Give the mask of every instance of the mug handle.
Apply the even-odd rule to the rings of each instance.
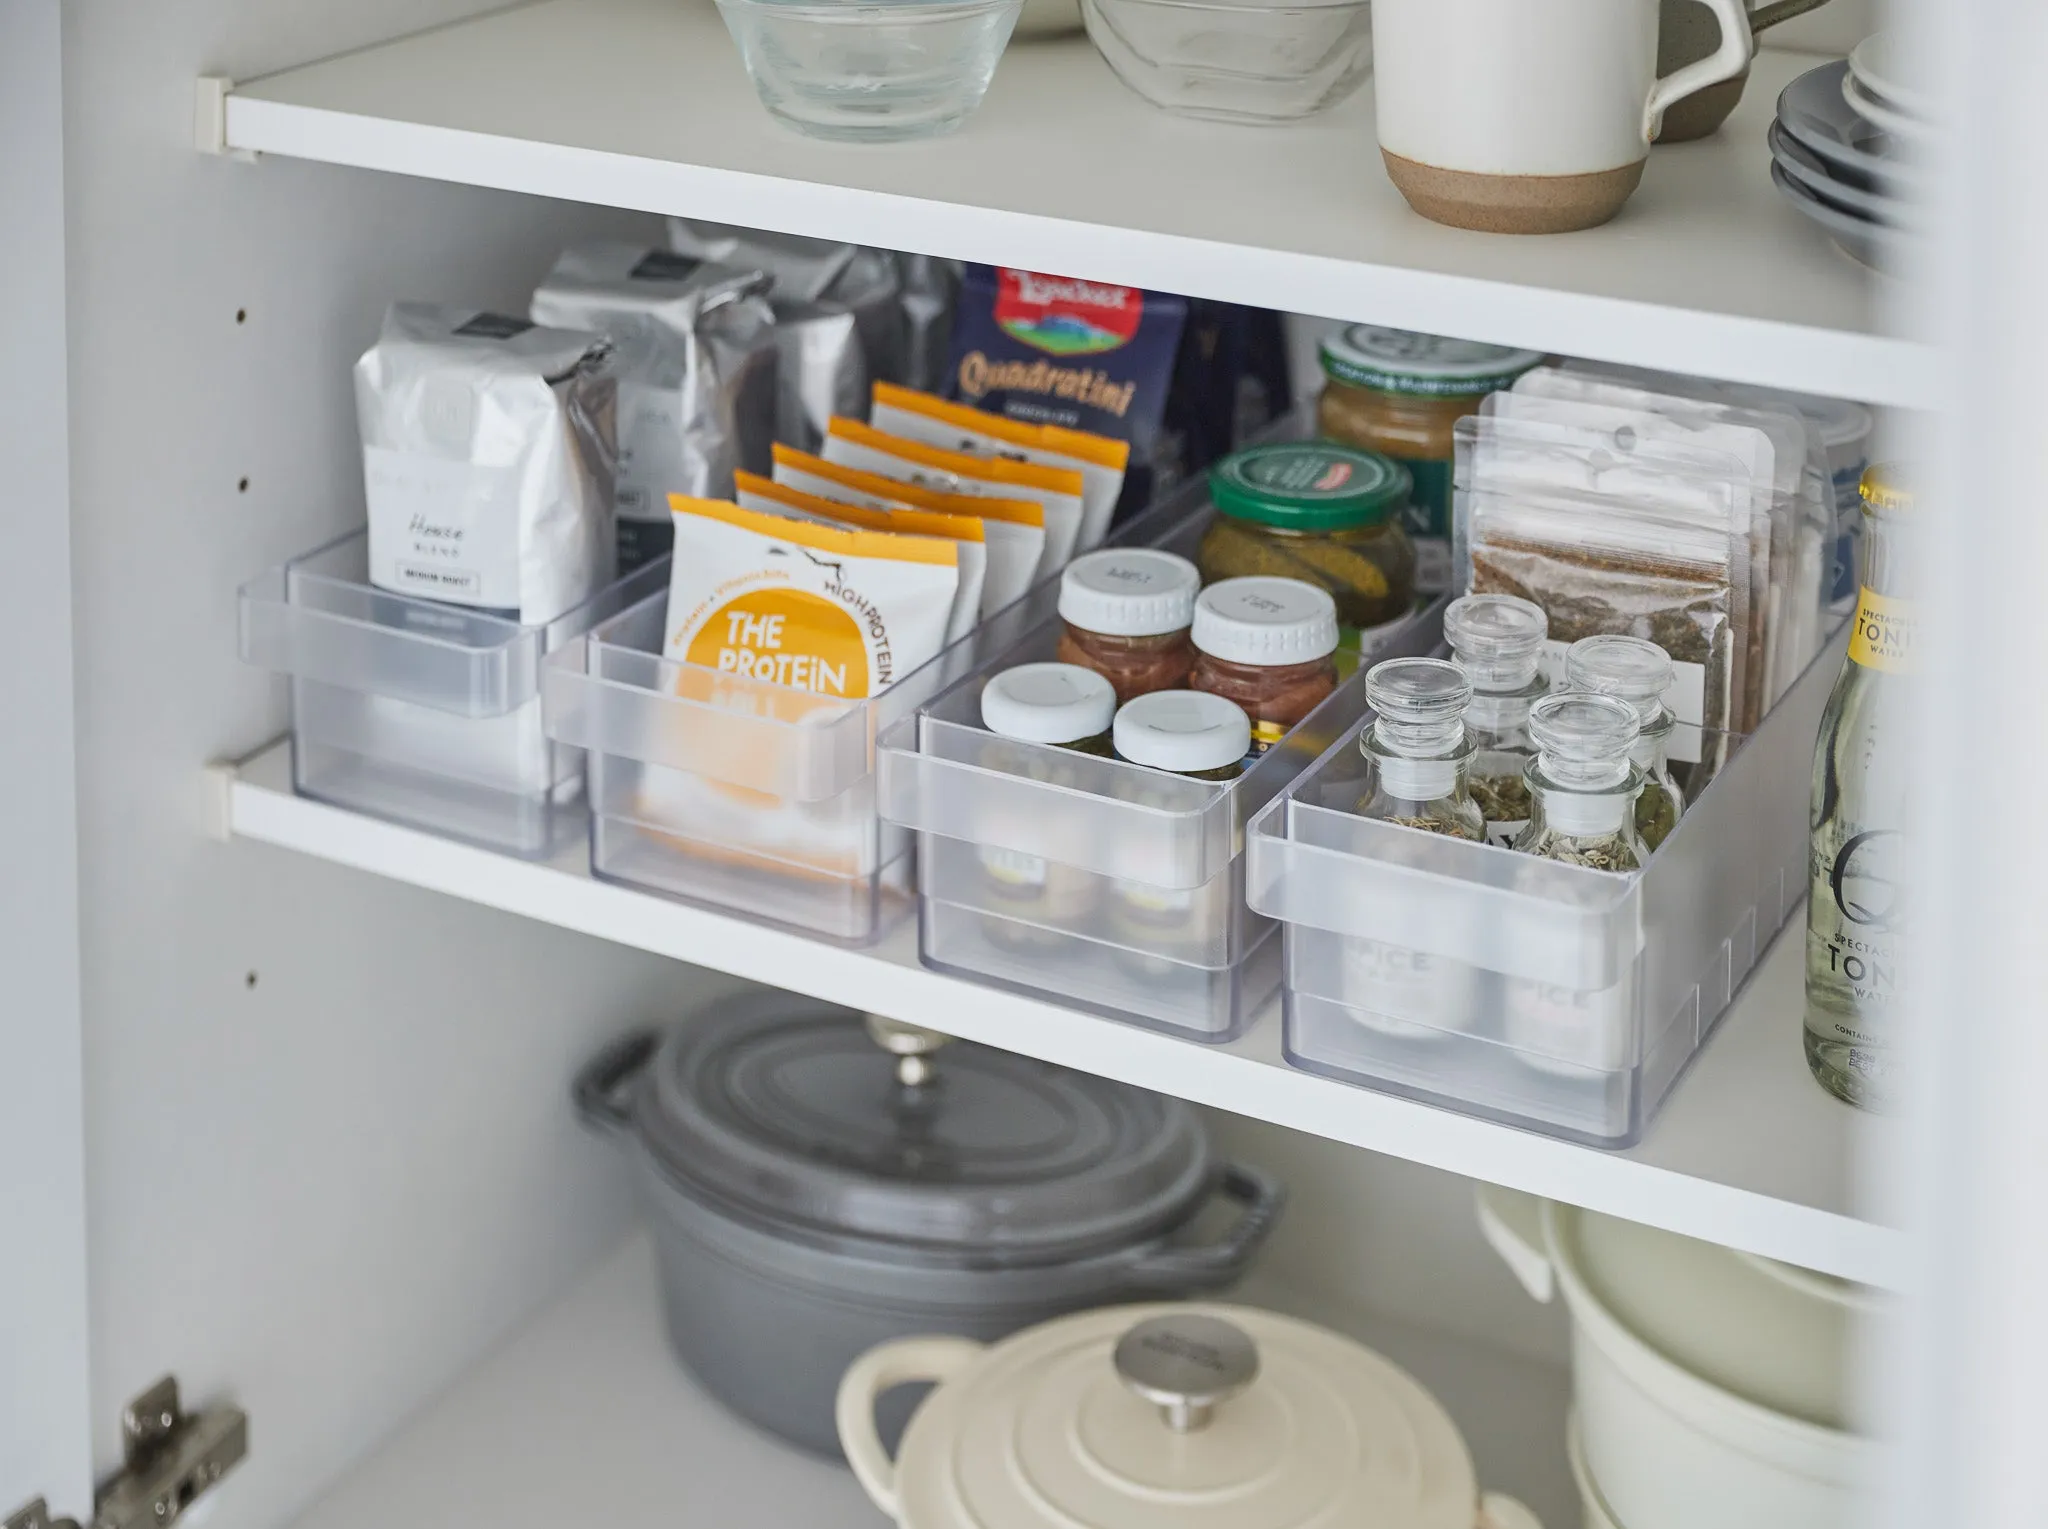
[[[1749,26],[1753,37],[1779,24],[1814,10],[1825,4],[1828,0],[1776,0],[1750,13]]]
[[[897,1385],[925,1381],[943,1383],[971,1365],[985,1350],[985,1345],[957,1337],[917,1336],[885,1342],[860,1356],[842,1377],[835,1399],[835,1422],[840,1444],[855,1477],[874,1504],[893,1520],[900,1515],[895,1463],[882,1444],[875,1419],[875,1405],[882,1393]]]
[[[1715,12],[1720,24],[1720,43],[1715,53],[1656,81],[1648,96],[1643,117],[1643,142],[1647,145],[1654,141],[1662,127],[1663,114],[1672,105],[1712,85],[1734,78],[1750,66],[1755,49],[1750,17],[1741,0],[1699,0]]]

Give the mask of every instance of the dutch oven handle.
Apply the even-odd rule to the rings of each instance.
[[[661,1037],[656,1030],[637,1030],[626,1033],[605,1046],[579,1070],[572,1085],[572,1100],[580,1120],[599,1135],[622,1136],[630,1134],[632,1123],[627,1091],[653,1058]]]
[[[1286,1191],[1278,1181],[1261,1170],[1242,1163],[1228,1163],[1219,1168],[1210,1193],[1242,1206],[1238,1219],[1219,1241],[1201,1246],[1152,1245],[1139,1251],[1125,1272],[1127,1283],[1141,1290],[1193,1292],[1223,1288],[1242,1277],[1276,1225],[1285,1204]]]

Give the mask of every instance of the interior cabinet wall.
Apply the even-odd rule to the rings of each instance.
[[[282,161],[248,165],[202,158],[191,146],[193,78],[207,72],[250,74],[483,7],[422,1],[78,0],[65,8],[75,638],[93,1408],[97,1468],[118,1463],[117,1408],[156,1375],[174,1369],[198,1399],[231,1391],[254,1415],[254,1452],[218,1505],[217,1529],[273,1527],[623,1231],[630,1203],[611,1154],[573,1127],[562,1091],[571,1065],[604,1033],[722,984],[686,968],[250,844],[211,840],[206,761],[255,747],[285,726],[282,687],[236,659],[235,587],[263,567],[361,521],[349,367],[393,295],[516,305],[569,236],[603,230],[653,232],[651,219]],[[23,665],[64,662],[34,601],[13,606]],[[61,581],[59,548],[21,572]],[[61,756],[61,740],[25,738],[17,746]],[[63,819],[57,787],[31,809]]]

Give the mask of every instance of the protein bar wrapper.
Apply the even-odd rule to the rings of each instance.
[[[938,654],[956,589],[957,541],[839,527],[749,510],[732,503],[676,497],[671,501],[676,523],[675,555],[664,642],[675,694],[696,704],[681,751],[698,764],[694,771],[655,767],[643,770],[636,809],[640,821],[689,854],[789,874],[846,877],[870,873],[879,855],[879,828],[870,791],[858,789],[818,802],[785,797],[743,783],[785,779],[783,750],[806,748],[805,725],[882,691]],[[718,712],[732,713],[734,726],[720,728]]]
[[[1078,469],[1041,466],[1027,462],[981,457],[941,449],[876,430],[855,420],[836,417],[830,424],[823,449],[826,460],[941,492],[974,497],[1028,500],[1042,507],[1045,543],[1035,577],[1042,580],[1056,575],[1073,555],[1080,531],[1085,482]]]
[[[975,517],[982,522],[989,563],[981,601],[981,615],[986,618],[1019,598],[1033,586],[1045,543],[1043,508],[1036,502],[947,494],[840,464],[779,444],[773,450],[774,482],[815,495],[873,509],[902,507]]]
[[[986,579],[987,554],[984,524],[979,517],[906,508],[871,508],[815,495],[742,471],[735,475],[735,500],[742,508],[821,523],[905,534],[935,536],[955,541],[959,576],[944,639],[949,644],[968,635],[981,619],[981,601]]]
[[[982,457],[1007,459],[1080,471],[1083,479],[1083,509],[1075,552],[1093,551],[1105,536],[1122,489],[1131,453],[1128,442],[1061,427],[1014,420],[904,387],[877,381],[873,386],[870,424],[876,430],[946,450]]]

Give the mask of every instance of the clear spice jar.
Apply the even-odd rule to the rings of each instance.
[[[1634,800],[1644,781],[1629,759],[1639,731],[1635,707],[1612,696],[1562,691],[1539,700],[1531,709],[1529,729],[1538,752],[1528,771],[1531,798],[1530,817],[1513,848],[1527,854],[1604,871],[1629,872],[1640,868],[1648,856],[1635,827]]]
[[[1033,663],[1001,671],[988,681],[981,695],[981,722],[995,737],[983,759],[991,769],[1057,784],[1076,784],[1080,772],[1049,750],[1009,745],[1042,745],[1107,757],[1116,702],[1110,681],[1091,669],[1063,663]],[[976,850],[988,904],[1002,915],[982,921],[990,942],[1023,954],[1059,949],[1067,932],[1094,913],[1095,880],[1087,871],[995,845],[981,843]]]
[[[1190,690],[1149,693],[1123,706],[1115,715],[1113,741],[1117,757],[1154,771],[1210,782],[1226,782],[1242,774],[1251,747],[1252,723],[1242,708],[1215,694]],[[1174,963],[1212,958],[1227,946],[1235,885],[1230,875],[1218,875],[1203,887],[1181,889],[1119,879],[1110,884],[1110,920],[1125,966],[1147,979],[1164,975]],[[1162,808],[1186,808],[1185,790],[1170,791],[1171,782],[1150,780],[1134,771],[1117,793],[1125,799]]]
[[[1603,635],[1583,639],[1571,645],[1566,654],[1565,682],[1568,689],[1610,695],[1629,703],[1636,710],[1640,731],[1629,758],[1646,782],[1635,804],[1635,825],[1646,849],[1654,852],[1676,827],[1685,805],[1684,796],[1670,770],[1667,753],[1676,718],[1661,700],[1675,678],[1672,662],[1663,650],[1645,639],[1619,635]]]
[[[1335,602],[1345,645],[1368,655],[1388,631],[1408,621],[1415,604],[1415,550],[1400,520],[1410,490],[1407,471],[1379,453],[1327,442],[1275,442],[1234,453],[1210,468],[1209,493],[1217,514],[1197,551],[1203,579],[1210,583],[1251,575],[1296,578],[1326,590]]]
[[[1334,691],[1338,679],[1334,657],[1339,639],[1336,604],[1326,590],[1302,581],[1280,577],[1241,577],[1211,585],[1198,596],[1192,630],[1196,656],[1188,687],[1232,700],[1251,720],[1253,755],[1265,752]]]
[[[1477,842],[1484,837],[1485,821],[1467,786],[1467,772],[1475,756],[1474,741],[1464,719],[1471,695],[1470,681],[1454,664],[1436,659],[1394,659],[1377,664],[1366,674],[1366,698],[1375,719],[1358,744],[1370,767],[1369,788],[1356,810],[1363,816],[1446,837]],[[1467,963],[1405,946],[1356,937],[1343,941],[1341,980],[1344,998],[1360,1027],[1402,1047],[1439,1042],[1473,1027],[1479,1001],[1480,975]]]
[[[1453,429],[1459,419],[1477,413],[1484,395],[1504,388],[1543,359],[1538,353],[1358,324],[1330,334],[1320,344],[1320,359],[1327,381],[1318,403],[1318,429],[1327,438],[1384,454],[1406,467],[1413,483],[1403,520],[1418,553],[1417,588],[1432,595],[1449,587]]]
[[[1531,601],[1506,595],[1467,595],[1451,603],[1444,616],[1445,637],[1457,665],[1471,683],[1471,700],[1464,717],[1478,749],[1469,772],[1471,792],[1486,819],[1488,843],[1511,847],[1528,818],[1530,794],[1524,774],[1536,751],[1527,731],[1530,707],[1550,689],[1540,667],[1549,624],[1545,612]]]
[[[1192,561],[1172,553],[1150,549],[1107,549],[1076,558],[1063,571],[1058,609],[1064,623],[1056,654],[1060,661],[1092,669],[1111,681],[1119,706],[1142,694],[1184,688],[1195,657],[1190,632],[1201,577]]]

